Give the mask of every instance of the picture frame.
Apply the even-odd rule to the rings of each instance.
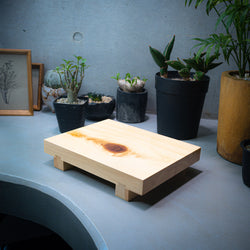
[[[32,63],[32,80],[33,98],[33,110],[38,111],[40,111],[41,110],[42,102],[41,90],[44,79],[44,64],[40,63]]]
[[[33,115],[33,109],[32,86],[32,77],[31,54],[31,50],[25,49],[0,49],[0,115]]]

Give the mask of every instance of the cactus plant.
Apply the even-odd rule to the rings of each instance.
[[[168,66],[169,65],[165,62],[170,60],[170,56],[174,45],[175,39],[175,35],[174,35],[171,40],[167,45],[164,50],[164,52],[162,53],[158,50],[149,46],[150,52],[155,62],[160,68],[160,76],[164,78],[167,78]]]
[[[128,72],[125,76],[125,79],[121,79],[120,77],[120,73],[119,73],[115,76],[110,78],[117,80],[119,86],[123,91],[128,92],[142,92],[144,88],[145,82],[146,84],[147,79],[144,78],[142,79],[141,80],[139,76],[135,77],[134,77],[129,73]]]
[[[86,60],[80,56],[74,56],[76,59],[76,61],[66,60],[63,59],[64,63],[59,66],[61,67],[56,67],[55,71],[59,74],[61,86],[66,91],[67,95],[68,103],[72,104],[77,102],[77,96],[79,91],[81,87],[84,76],[85,70],[87,67],[86,63],[85,65]]]
[[[184,59],[182,60],[186,63],[183,63],[178,57],[177,60],[170,61],[170,60],[166,62],[168,65],[177,70],[180,76],[185,80],[189,80],[190,78],[190,72],[192,68],[196,71],[193,77],[194,80],[199,81],[200,81],[207,72],[212,69],[222,64],[222,62],[218,63],[213,63],[213,61],[219,57],[219,54],[209,55],[209,56],[205,58],[206,52],[204,52],[197,56],[194,52],[194,56],[192,58]]]
[[[62,87],[60,81],[60,77],[58,73],[53,70],[48,70],[45,75],[44,78],[44,85],[48,87],[53,89],[57,89]]]

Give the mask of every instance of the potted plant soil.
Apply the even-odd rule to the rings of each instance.
[[[56,67],[56,71],[59,75],[61,85],[67,94],[67,96],[57,98],[54,102],[54,106],[59,127],[60,132],[64,132],[84,126],[85,120],[85,107],[86,109],[88,99],[84,97],[78,97],[78,93],[82,85],[83,80],[86,67],[87,67],[85,63],[87,59],[84,59],[80,56],[75,56],[76,60],[74,61],[68,60],[62,60],[65,62],[59,66],[61,67]]]
[[[91,120],[98,121],[103,120],[109,118],[112,114],[114,110],[115,106],[115,98],[111,96],[107,96],[103,94],[97,94],[91,92],[84,96],[88,98],[88,103],[86,107],[85,114],[86,119]]]
[[[212,63],[219,55],[214,55],[209,57],[209,60],[206,61],[204,57],[206,53],[202,53],[197,59],[195,54],[192,58],[180,60],[179,57],[176,61],[165,60],[165,74],[158,72],[155,77],[155,84],[157,96],[157,129],[158,133],[171,137],[184,140],[194,138],[197,136],[201,115],[206,93],[209,85],[209,77],[205,75],[209,70],[215,68],[222,63]],[[168,54],[167,60],[170,56],[174,42],[174,36],[162,54],[157,50],[151,47],[150,46],[150,51],[153,58],[158,65],[163,69],[163,65],[159,63],[167,57],[163,54]],[[177,71],[167,71],[167,67],[168,65],[177,70]],[[192,74],[191,72],[192,67],[196,71]]]
[[[195,38],[199,43],[195,46],[200,46],[199,54],[206,48],[210,50],[213,48],[216,52],[222,51],[225,59],[229,64],[230,58],[237,65],[237,69],[230,71],[223,72],[221,76],[221,80],[217,136],[217,151],[222,157],[234,163],[241,164],[242,160],[242,150],[239,143],[246,138],[250,138],[250,82],[249,73],[250,57],[250,34],[249,30],[250,14],[250,6],[249,1],[242,1],[234,0],[230,1],[204,0],[186,0],[185,4],[189,6],[194,2],[196,8],[205,1],[206,3],[206,11],[208,16],[213,10],[218,17],[216,27],[220,24],[224,28],[225,32],[219,34],[213,33],[207,39]]]
[[[147,101],[147,97],[148,93],[144,86],[147,79],[140,79],[140,77],[132,77],[128,72],[123,80],[120,77],[119,73],[112,79],[116,79],[119,87],[117,88],[116,109],[116,119],[123,122],[130,123],[137,123],[145,121],[145,116]]]
[[[242,164],[242,175],[243,181],[246,186],[250,187],[250,139],[248,139],[243,141],[242,140],[241,144],[240,144],[243,151]]]
[[[56,99],[61,96],[66,94],[65,90],[61,86],[59,74],[53,70],[48,70],[45,75],[44,78],[44,83],[42,86],[42,99],[44,103],[53,113],[55,112],[54,108],[54,104],[53,104],[55,100]]]

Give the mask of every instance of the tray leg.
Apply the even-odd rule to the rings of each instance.
[[[124,185],[118,183],[117,185],[116,183],[115,191],[115,195],[127,201],[130,201],[137,196],[137,194],[133,192],[126,189]]]
[[[61,157],[57,156],[54,156],[54,167],[55,167],[63,171],[66,171],[72,168],[74,167],[70,164],[63,161],[62,161]]]

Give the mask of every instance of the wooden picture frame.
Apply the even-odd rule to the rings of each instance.
[[[21,49],[0,49],[0,115],[33,115],[32,85],[32,78],[31,55],[31,50]]]
[[[32,63],[32,80],[33,98],[33,110],[40,111],[41,109],[42,99],[41,94],[41,90],[44,79],[44,64],[40,63]]]

